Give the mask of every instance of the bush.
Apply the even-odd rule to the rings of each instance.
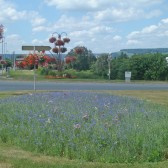
[[[64,73],[67,74],[71,74],[72,77],[75,77],[83,79],[95,79],[100,78],[100,77],[96,75],[92,72],[90,70],[82,71],[77,71],[73,69],[68,69],[70,70],[65,70]]]
[[[47,68],[39,68],[38,71],[40,74],[41,75],[48,75],[50,70]]]
[[[47,75],[56,76],[56,72],[51,70],[47,73],[49,74]]]

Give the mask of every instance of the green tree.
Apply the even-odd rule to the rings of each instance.
[[[127,55],[123,54],[120,54],[122,55],[118,57],[113,59],[112,61],[111,70],[111,79],[120,79],[124,80],[125,78],[125,71],[130,71],[130,66],[129,57]]]
[[[108,54],[104,53],[105,54],[100,54],[102,55],[98,56],[97,60],[93,66],[92,65],[92,70],[95,74],[100,76],[104,78],[107,78],[108,74],[107,76],[108,72]]]
[[[168,70],[168,66],[166,61],[165,56],[161,55],[163,54],[156,53],[158,54],[151,55],[149,58],[149,66],[148,70],[146,70],[144,75],[144,79],[151,80],[163,80],[167,79]]]
[[[132,74],[132,79],[137,80],[144,80],[144,77],[145,71],[149,69],[149,56],[147,55],[133,55],[130,59],[130,67]]]
[[[91,50],[89,50],[85,47],[76,47],[70,51],[67,55],[68,56],[74,56],[76,57],[76,61],[75,61],[69,66],[74,67],[72,68],[79,71],[84,70],[89,70],[93,64],[94,64],[96,60],[96,56],[93,54]],[[79,53],[76,52],[76,48],[77,49],[80,48],[81,50],[81,52]]]
[[[132,73],[132,79],[139,80],[166,80],[167,78],[168,68],[167,64],[166,59],[165,60],[166,55],[163,55],[159,53],[155,53],[157,54],[149,54],[139,55],[135,55],[130,58],[130,66]]]

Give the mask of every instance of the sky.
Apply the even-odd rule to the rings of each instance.
[[[26,0],[0,0],[0,22],[4,27],[4,40],[5,40],[3,52],[10,54],[14,52],[17,53],[27,53],[30,51],[22,51],[22,46],[41,46],[41,45],[54,47],[54,44],[49,43],[49,39],[52,35],[58,38],[57,34],[61,34],[63,39],[66,34],[70,41],[65,46],[69,51],[77,46],[85,46],[94,53],[107,53],[116,52],[122,49],[145,48],[168,48],[168,0]],[[2,53],[2,39],[0,40],[0,53]]]

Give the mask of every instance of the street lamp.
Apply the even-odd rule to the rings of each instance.
[[[109,79],[110,81],[111,71],[111,64],[112,56],[113,55],[109,54],[107,59],[108,63],[109,72],[108,73]]]
[[[49,40],[50,43],[54,43],[54,48],[51,50],[55,53],[58,54],[58,71],[62,71],[63,66],[62,57],[61,59],[61,54],[67,51],[67,48],[64,47],[65,43],[69,43],[70,41],[69,37],[68,39],[67,37],[67,33],[63,32],[59,34],[60,33],[55,32],[51,34],[53,35],[52,36]],[[66,37],[62,38],[63,33]],[[57,34],[57,37],[54,36],[54,34]]]
[[[5,37],[3,35],[4,31],[4,27],[1,23],[0,28],[0,40],[2,44],[2,51],[1,62],[2,62],[4,58],[3,54],[3,50],[4,44],[3,46],[4,40]],[[2,67],[2,75],[3,73],[3,63],[1,63]]]
[[[0,38],[2,45],[2,60],[3,58],[3,53],[4,43],[3,45],[4,41],[4,38],[6,37],[3,36],[4,32],[4,27],[1,23],[0,28]]]

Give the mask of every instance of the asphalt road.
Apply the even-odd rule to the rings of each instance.
[[[155,84],[151,83],[147,84],[137,83],[139,84],[133,83],[88,83],[80,82],[82,83],[76,82],[77,83],[51,82],[36,82],[36,90],[168,90],[168,83],[160,84]],[[29,90],[34,90],[34,82],[19,81],[7,80],[0,80],[0,91],[10,91]]]

